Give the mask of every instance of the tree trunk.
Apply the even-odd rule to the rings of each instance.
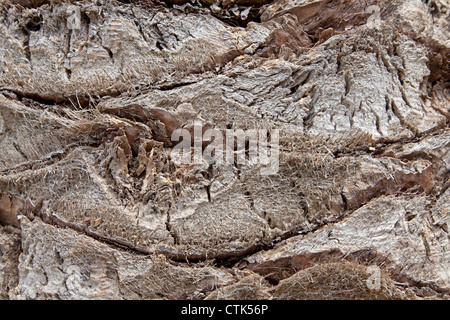
[[[136,1],[8,1],[0,4],[0,282],[0,299],[449,299],[450,289],[450,130],[449,39],[450,3],[446,0],[420,0],[372,1],[354,0]],[[186,151],[192,151],[186,164],[176,160],[181,131]],[[238,135],[237,140],[227,140],[228,133]]]

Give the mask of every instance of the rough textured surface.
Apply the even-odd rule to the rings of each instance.
[[[448,299],[450,292],[450,235],[450,130],[449,4],[447,0],[419,1],[249,0],[227,1],[10,1],[0,4],[0,275],[0,299],[414,299],[431,298]],[[279,129],[279,172],[265,177],[259,165],[214,163],[180,164],[173,160],[171,135],[178,127],[193,130],[194,123],[216,129]],[[68,24],[74,12],[80,12],[78,29]]]

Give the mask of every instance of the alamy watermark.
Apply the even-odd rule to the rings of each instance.
[[[379,266],[375,265],[369,265],[366,270],[370,275],[368,279],[366,281],[366,285],[369,290],[380,290],[381,288],[381,270]]]
[[[370,5],[372,6],[367,7],[365,11],[370,14],[371,14],[368,18],[366,23],[368,26],[377,27],[380,25],[381,17],[381,10],[379,6],[375,5]]]
[[[172,150],[172,157],[176,163],[185,164],[193,163],[198,164],[205,161],[210,164],[234,164],[252,166],[261,166],[261,175],[268,175],[277,174],[279,167],[279,133],[277,129],[269,130],[263,129],[239,130],[228,129],[224,130],[212,129],[207,129],[204,133],[200,123],[195,123],[193,131],[181,128],[174,131],[171,138],[171,142],[178,142]],[[67,8],[67,19],[66,24],[68,29],[73,30],[81,30],[81,10],[79,6],[72,5]],[[370,14],[367,20],[367,25],[378,27],[381,20],[380,7],[376,5],[371,5],[366,8],[365,12]]]
[[[246,166],[259,166],[261,175],[268,175],[277,174],[279,167],[279,129],[251,129],[247,130],[239,129],[228,129],[222,130],[211,128],[204,130],[201,122],[195,122],[191,130],[184,128],[174,130],[171,136],[171,140],[174,144],[171,154],[173,161],[177,164],[198,164],[205,163],[218,165],[223,164],[236,164]]]
[[[81,11],[80,7],[76,6],[69,6],[67,9],[67,15],[68,15],[66,23],[68,29],[73,30],[80,30],[81,28]]]

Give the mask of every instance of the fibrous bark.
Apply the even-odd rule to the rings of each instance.
[[[449,181],[450,163],[449,22],[450,4],[446,0],[370,1],[348,0],[228,1],[9,1],[0,5],[0,264],[0,299],[324,299],[393,299],[448,298],[450,292]],[[171,134],[178,128],[192,128],[195,122],[206,128],[231,129],[279,129],[279,171],[267,177],[258,166],[227,163],[180,164],[173,160]],[[78,29],[66,23],[74,12],[79,12]],[[369,286],[375,270],[379,287]]]

